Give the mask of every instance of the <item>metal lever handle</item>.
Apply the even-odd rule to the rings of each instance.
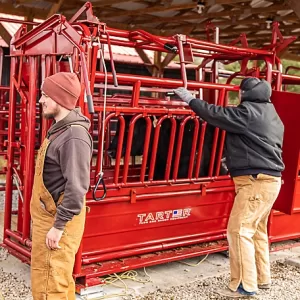
[[[93,198],[95,201],[99,201],[104,199],[106,196],[106,192],[107,192],[103,176],[104,174],[102,171],[99,175],[98,181],[97,182],[93,191]],[[102,196],[97,198],[96,196],[96,192],[100,183],[102,183],[103,189],[103,194]]]
[[[176,94],[172,91],[168,91],[170,92],[166,92],[165,95],[168,96],[173,96]]]

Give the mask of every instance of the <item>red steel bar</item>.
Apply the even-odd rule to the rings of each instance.
[[[211,157],[210,161],[209,170],[208,174],[210,177],[214,175],[213,174],[215,163],[215,159],[216,155],[217,147],[219,132],[219,128],[216,128],[215,130],[213,142],[213,147],[211,153]],[[224,104],[224,100],[226,93],[225,88],[224,90],[223,88],[219,94],[218,104],[221,105],[223,102]]]
[[[118,79],[119,83],[130,84],[140,81],[143,86],[154,86],[165,87],[170,89],[182,86],[182,81],[180,80],[164,78],[157,78],[138,75],[122,74],[118,73]],[[238,91],[238,87],[236,86],[221,84],[217,84],[204,82],[188,81],[188,88],[193,89],[205,88],[221,90],[221,89],[225,89],[228,91]],[[94,79],[98,82],[104,81],[104,74],[97,72]],[[113,81],[113,76],[109,72],[108,77],[108,81],[111,82]]]
[[[25,166],[25,170],[26,174],[23,181],[27,183],[24,187],[24,199],[23,208],[24,212],[23,223],[23,239],[26,239],[30,237],[30,202],[32,190],[33,182],[34,171],[35,153],[34,149],[35,141],[35,131],[36,109],[36,105],[37,93],[36,84],[38,79],[37,76],[37,62],[37,57],[29,57],[30,67],[29,82],[28,111],[27,109],[28,115],[27,114],[28,119],[27,128],[28,128],[26,144],[25,149],[26,149]]]
[[[20,245],[7,238],[4,239],[4,244],[15,250],[19,253],[23,255],[28,258],[32,257],[31,256],[31,252]]]
[[[96,170],[94,180],[95,184],[97,180],[96,176],[99,172],[100,170],[100,166],[102,166],[103,162],[103,155],[99,155],[98,153],[96,164]],[[98,149],[102,149],[102,146],[104,141],[104,137],[102,135],[102,131],[100,127],[99,131],[98,140]],[[111,119],[117,115],[114,113],[112,113],[108,115],[105,120],[104,129],[108,127],[107,126],[110,120]],[[101,125],[102,127],[102,124]]]
[[[30,239],[24,239],[19,235],[20,234],[11,230],[8,229],[5,231],[8,237],[9,236],[11,237],[23,245],[27,247],[32,248],[32,243]]]
[[[193,175],[193,169],[195,160],[196,150],[198,140],[199,128],[199,120],[195,118],[193,119],[194,123],[194,129],[193,140],[191,150],[190,160],[189,165],[188,174],[188,178],[191,179]]]
[[[130,122],[129,127],[127,139],[126,149],[124,161],[123,180],[123,184],[126,184],[127,182],[128,173],[130,156],[131,156],[130,154],[132,146],[132,144],[134,129],[136,125],[136,121],[144,116],[141,114],[140,114],[133,117]]]
[[[14,150],[15,132],[14,128],[16,123],[16,91],[15,86],[13,80],[10,83],[10,95],[9,97],[10,101],[9,110],[8,133],[7,161],[7,169],[6,178],[5,195],[4,220],[4,241],[7,237],[6,230],[11,228],[12,201],[12,189],[13,191],[12,182],[12,169],[14,165]],[[11,69],[10,67],[11,77],[16,76],[16,58],[12,57],[11,60]]]
[[[152,122],[150,118],[151,117],[145,117],[146,125],[146,129],[144,145],[143,158],[141,168],[140,176],[140,180],[143,184],[145,181],[145,177],[147,164],[148,158],[148,154],[150,146],[150,142],[152,126]]]
[[[180,124],[179,132],[177,141],[177,145],[175,157],[174,163],[173,174],[173,179],[175,180],[177,179],[179,166],[181,152],[182,146],[184,147],[185,145],[182,145],[183,139],[184,131],[186,124],[192,117],[193,116],[188,116],[184,118],[184,119]]]
[[[198,150],[198,154],[196,163],[195,174],[194,176],[197,178],[199,178],[200,169],[202,157],[203,149],[204,142],[206,129],[207,123],[205,122],[204,121],[201,125],[201,131],[199,139]]]
[[[146,253],[160,251],[178,247],[181,246],[188,246],[194,244],[203,243],[217,240],[221,240],[226,238],[225,233],[222,234],[204,237],[195,238],[188,240],[178,242],[164,243],[157,245],[150,246],[141,248],[137,248],[129,250],[121,250],[117,252],[108,253],[97,255],[93,257],[87,258],[83,258],[81,262],[85,265],[94,263],[100,261],[105,261],[117,258],[139,255]]]
[[[170,118],[171,124],[170,142],[169,145],[168,154],[166,163],[165,180],[169,180],[171,170],[172,158],[173,158],[174,146],[175,139],[177,128],[177,124],[175,118]]]
[[[161,117],[160,117],[157,123],[156,127],[154,131],[154,135],[152,148],[151,163],[149,171],[148,180],[151,181],[152,181],[154,176],[154,172],[156,160],[157,151],[159,139],[162,122],[168,118],[168,116],[166,115]]]
[[[124,140],[125,125],[125,121],[122,115],[118,118],[119,126],[120,126],[119,131],[119,137],[117,149],[115,164],[115,168],[114,181],[115,184],[118,184],[118,180],[120,171],[120,165],[122,153],[123,144]]]

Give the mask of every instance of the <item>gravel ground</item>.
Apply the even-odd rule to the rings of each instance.
[[[224,300],[228,298],[221,297],[214,293],[215,289],[225,287],[229,279],[229,275],[220,276],[202,279],[201,278],[189,284],[170,288],[163,290],[158,289],[158,290],[143,297],[134,295],[127,297],[119,298],[117,299],[132,300],[209,300],[213,299],[218,300]],[[277,261],[272,264],[272,288],[269,290],[260,290],[255,299],[266,300],[281,300],[285,299],[292,300],[300,300],[300,286],[299,282],[300,274],[300,268],[285,264],[284,261]],[[25,282],[18,279],[15,275],[4,272],[2,268],[0,267],[0,300],[32,300],[30,293],[30,289],[26,286]],[[0,248],[0,265],[1,267],[1,262],[7,259],[8,253],[2,248]],[[100,300],[104,298],[96,298]]]
[[[221,297],[213,292],[218,288],[224,288],[229,280],[229,275],[225,275],[223,276],[208,278],[202,280],[200,279],[189,284],[171,288],[164,290],[158,290],[143,297],[136,297],[126,298],[129,300],[133,299],[138,300],[207,300],[209,299],[224,300],[229,298]],[[277,261],[272,264],[272,286],[270,290],[259,290],[259,292],[256,296],[248,299],[273,300],[282,300],[286,299],[293,300],[300,300],[300,286],[299,282],[300,274],[300,268],[288,265],[281,261]],[[245,299],[244,297],[239,299]]]
[[[131,300],[209,300],[213,299],[218,300],[222,300],[229,299],[219,296],[213,292],[215,289],[227,287],[226,286],[229,280],[229,275],[223,275],[202,279],[200,278],[188,284],[165,289],[163,290],[158,288],[155,292],[150,293],[143,297],[131,295],[130,297],[117,298],[113,298],[114,300],[118,299]],[[285,264],[284,261],[277,261],[272,263],[272,288],[269,290],[260,290],[255,299],[266,300],[282,300],[286,299],[291,300],[300,300],[300,285],[299,281],[300,275],[300,268]],[[30,289],[25,282],[21,280],[14,274],[4,272],[1,263],[7,259],[8,255],[7,251],[0,247],[0,300],[32,300]],[[0,211],[3,211],[4,193],[0,192]],[[14,192],[13,210],[17,208],[17,192]],[[105,298],[96,298],[100,300]]]
[[[2,268],[0,266],[0,299],[3,300],[32,300],[30,290],[26,285],[24,281],[19,280],[17,276],[13,274],[4,272]],[[8,255],[7,251],[2,248],[0,248],[0,264],[1,266],[1,262],[7,259]]]
[[[12,210],[17,210],[18,206],[18,191],[13,191],[13,201]],[[5,192],[0,192],[0,211],[3,211],[4,209],[5,196]],[[0,178],[0,184],[4,185],[3,184],[3,181],[2,183]],[[0,299],[1,300],[1,297]]]

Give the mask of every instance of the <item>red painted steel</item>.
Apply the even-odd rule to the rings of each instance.
[[[155,36],[142,30],[128,31],[110,28],[93,16],[92,5],[87,2],[77,14],[68,22],[64,16],[55,15],[28,32],[24,23],[14,37],[11,46],[11,78],[9,91],[7,156],[5,214],[4,221],[4,245],[21,259],[30,258],[30,221],[29,206],[31,194],[35,153],[44,137],[50,124],[42,119],[38,101],[40,94],[39,87],[45,77],[57,72],[74,70],[80,77],[88,98],[86,103],[83,93],[78,102],[82,110],[90,119],[92,124],[91,133],[94,139],[95,146],[91,168],[91,186],[87,196],[87,211],[86,226],[81,246],[76,258],[74,272],[78,285],[91,285],[100,283],[97,276],[219,251],[227,250],[226,237],[226,228],[235,193],[233,183],[228,175],[220,176],[220,170],[225,138],[225,133],[215,128],[208,173],[204,176],[199,176],[207,126],[206,122],[199,119],[182,101],[165,96],[165,92],[181,86],[185,86],[209,102],[224,106],[228,105],[228,92],[238,92],[238,87],[230,83],[234,77],[259,76],[275,83],[273,88],[280,91],[282,84],[300,84],[300,77],[282,74],[280,59],[275,55],[290,43],[291,39],[284,40],[279,34],[278,27],[274,27],[271,46],[265,49],[250,49],[243,35],[241,48],[236,41],[230,45],[223,45],[179,35],[168,37]],[[298,95],[292,95],[290,100],[283,98],[287,94],[274,91],[273,100],[286,125],[285,160],[287,167],[283,178],[286,182],[276,204],[277,209],[291,213],[291,216],[273,211],[269,223],[270,242],[300,237],[300,227],[293,225],[300,210],[299,149],[292,130],[300,125],[296,118],[300,103]],[[113,56],[110,45],[116,45],[179,54],[180,79],[118,73],[114,65]],[[171,125],[170,138],[167,150],[166,165],[162,179],[155,179],[155,163],[161,150],[159,144],[164,125],[168,119]],[[192,122],[194,127],[186,177],[179,179],[180,155],[186,147],[183,143],[184,133],[188,122]],[[218,83],[217,60],[222,62],[243,61],[240,71],[230,76],[226,84]],[[135,144],[135,130],[141,120],[146,121],[143,157],[131,157],[131,149]],[[12,205],[13,175],[20,180],[20,195],[18,201],[17,229],[12,228]],[[97,57],[104,44],[108,45],[112,71],[106,74],[101,60]],[[189,80],[185,64],[194,57],[203,57],[203,61],[195,71],[195,80]],[[115,159],[110,158],[107,151],[115,133],[116,122],[119,122],[118,140]],[[93,190],[98,183],[100,170],[104,175],[95,194],[98,198],[104,194],[103,181],[106,187],[106,197],[100,201],[93,200]],[[255,63],[259,60],[265,61],[267,67],[263,71],[256,67],[248,69],[246,63],[250,60]],[[107,83],[110,92],[104,112],[104,88]],[[86,20],[78,20],[82,12],[87,12]],[[70,58],[70,65],[59,58]],[[126,149],[122,158],[122,147],[126,141]],[[131,116],[131,122],[127,124],[127,116]],[[292,109],[286,109],[290,102]]]

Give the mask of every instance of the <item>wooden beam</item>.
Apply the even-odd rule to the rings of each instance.
[[[272,30],[270,28],[269,32],[259,33],[257,33],[254,29],[252,33],[250,33],[246,34],[248,40],[249,39],[256,39],[268,37],[269,35],[271,39],[272,34]],[[235,38],[239,35],[234,33],[236,32],[233,31],[232,34],[228,35],[222,35],[222,32],[220,32],[220,36],[225,39]],[[282,29],[281,32],[284,37],[291,36],[299,36],[300,34],[300,32],[296,32],[289,34],[285,34]],[[287,30],[289,30],[288,28]],[[203,32],[202,34],[204,34]]]
[[[0,25],[0,35],[4,41],[5,41],[8,46],[10,46],[10,42],[12,37],[10,34],[2,24],[1,22]]]
[[[220,34],[224,35],[225,34],[231,34],[234,32],[235,34],[240,33],[255,32],[259,35],[257,32],[261,31],[265,31],[267,30],[271,32],[272,30],[273,29],[268,29],[266,28],[267,24],[265,25],[263,24],[256,26],[254,24],[246,28],[234,28],[234,26],[230,26],[230,27],[224,29],[220,29]],[[280,26],[279,28],[281,32],[284,31],[289,31],[297,29],[299,29],[299,26],[296,22],[294,25],[288,25],[280,24]],[[193,31],[193,34],[205,34],[206,32],[205,28],[202,29],[204,30],[201,30]]]
[[[226,4],[230,4],[241,3],[250,2],[253,0],[207,0],[207,4],[210,6],[217,4],[221,5]]]
[[[47,19],[58,12],[60,9],[64,1],[65,0],[59,0],[58,2],[53,4],[47,16]]]
[[[124,23],[114,22],[110,20],[104,20],[100,19],[100,21],[105,22],[109,27],[114,28],[128,30],[132,30],[136,28],[137,28],[137,27],[131,27],[129,23]],[[167,34],[167,32],[163,32],[160,30],[146,26],[138,26],[138,30],[139,29],[142,29],[147,31],[150,33],[157,35],[161,35],[166,36]],[[173,32],[174,34],[174,31]]]
[[[31,13],[33,12],[30,13],[26,16],[25,16],[24,20],[26,21],[33,22],[34,18],[33,14]],[[34,25],[27,25],[27,30],[28,32],[32,30],[33,26]]]
[[[295,54],[289,53],[291,52],[286,52],[279,58],[284,59],[296,61],[300,61],[300,56]]]
[[[236,25],[234,26],[241,25],[251,25],[251,26],[255,24],[266,24],[266,19],[268,18],[253,18],[255,17],[247,19],[239,20],[232,18],[229,20],[219,21],[211,20],[211,23],[216,26],[221,26]],[[298,22],[298,17],[294,16],[287,16],[285,17],[278,17],[277,16],[276,21],[283,22],[283,21],[290,22]],[[188,24],[184,24],[186,25],[178,25],[178,27],[182,30],[186,27],[187,27],[191,26]],[[204,28],[204,24],[198,24],[195,29],[198,28],[202,29]],[[174,27],[170,27],[166,28],[166,30],[170,30],[174,28],[175,26]]]
[[[139,48],[135,49],[138,54],[144,63],[147,69],[152,76],[154,69],[153,67],[153,64],[146,53],[143,49],[137,49]]]
[[[176,17],[166,17],[164,18],[151,16],[148,20],[138,21],[137,20],[136,24],[143,24],[157,22],[162,21],[160,22],[165,22],[169,23],[174,22],[179,23],[188,20],[196,20],[198,21],[208,19],[206,18],[212,19],[224,17],[233,17],[235,16],[237,20],[241,15],[248,13],[253,14],[251,15],[258,14],[267,14],[281,10],[287,10],[287,9],[284,5],[280,4],[276,5],[274,5],[264,8],[246,8],[238,10],[231,10],[233,11],[224,10],[220,12],[212,13],[206,13],[199,15],[200,14],[186,15],[180,18]]]
[[[159,12],[174,11],[191,8],[195,8],[196,7],[196,3],[193,2],[193,3],[184,4],[171,6],[166,7],[162,5],[155,6],[151,7],[147,7],[143,9],[129,10],[127,11],[123,10],[123,11],[119,13],[103,15],[103,17],[108,18],[123,16],[131,16],[136,15],[147,14],[155,12]],[[163,18],[158,18],[161,19],[165,19]]]
[[[168,66],[171,61],[177,56],[177,54],[169,53],[168,53],[165,57],[161,64],[162,69],[163,69]]]
[[[47,11],[42,9],[34,8],[30,8],[25,6],[21,6],[17,7],[17,8],[10,4],[5,3],[1,3],[0,8],[0,13],[9,14],[20,16],[26,16],[32,13],[34,16],[35,17],[42,19],[45,19],[47,15]]]
[[[285,0],[285,2],[295,13],[300,20],[300,4],[299,0]]]
[[[104,1],[100,1],[94,2],[92,4],[94,9],[95,8],[110,6],[116,4],[118,4],[128,2],[138,2],[141,0],[108,0],[110,1],[105,0]]]

